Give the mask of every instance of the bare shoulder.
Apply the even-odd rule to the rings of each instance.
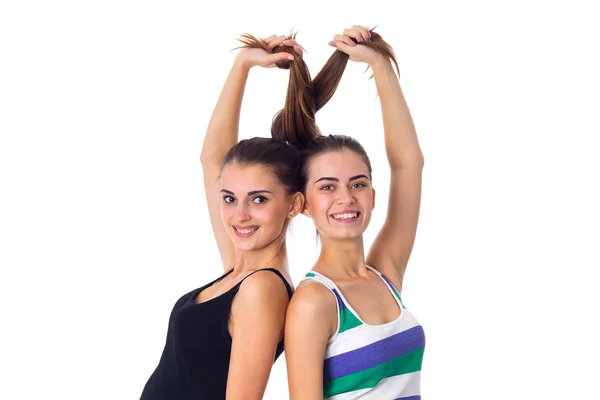
[[[301,283],[296,290],[293,296],[288,309],[288,318],[321,322],[333,321],[337,314],[337,307],[335,298],[331,291],[323,285],[317,282],[306,280]]]
[[[322,284],[311,280],[302,281],[296,290],[293,299],[304,307],[312,307],[316,309],[326,307],[331,304],[335,305],[335,300],[334,296],[329,289]]]
[[[283,302],[287,305],[289,298],[286,286],[281,278],[276,273],[266,270],[264,271],[259,271],[246,278],[240,286],[239,292],[236,297],[240,297],[247,301],[270,302]]]

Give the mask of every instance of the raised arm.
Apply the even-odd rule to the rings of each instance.
[[[221,199],[219,195],[220,187],[219,180],[221,161],[229,149],[238,142],[238,131],[241,107],[245,87],[250,69],[255,66],[269,67],[282,60],[288,60],[291,55],[287,53],[280,53],[270,54],[261,49],[249,49],[245,48],[240,50],[230,71],[211,117],[204,140],[200,158],[203,170],[204,184],[211,224],[218,246],[224,269],[229,269],[235,261],[235,248],[222,223],[220,215],[220,207]],[[282,44],[287,38],[283,36],[272,36],[264,40],[269,47],[273,48]]]
[[[337,37],[335,42],[340,50],[346,52],[357,61],[367,62],[372,69],[380,101],[382,112],[386,152],[391,171],[388,207],[386,219],[373,244],[367,257],[367,262],[389,277],[400,289],[415,238],[420,207],[422,174],[424,161],[411,115],[390,59],[379,54],[366,46],[361,46],[360,42],[369,41],[370,32],[366,28],[355,26]],[[352,37],[359,42],[355,45],[348,45],[346,39]]]
[[[367,261],[392,278],[396,278],[397,287],[401,290],[404,275],[415,240],[421,201],[422,172],[424,161],[411,115],[396,75],[389,59],[378,58],[371,66],[380,100],[382,112],[386,153],[390,168],[390,185],[387,214],[383,227],[379,232],[367,256]]]

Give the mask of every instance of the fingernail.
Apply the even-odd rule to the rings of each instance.
[[[294,59],[293,56],[288,56],[287,59],[291,61]]]
[[[331,40],[328,44],[331,46],[335,47],[335,43],[332,41]]]

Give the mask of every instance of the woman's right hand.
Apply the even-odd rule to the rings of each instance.
[[[356,45],[358,43],[371,41],[371,32],[367,27],[355,25],[349,29],[345,29],[342,34],[335,35],[333,40],[329,42],[329,45],[349,55],[349,60],[357,62],[364,62],[372,66],[383,58],[377,51],[367,46]]]
[[[242,48],[236,57],[236,61],[242,64],[245,68],[249,69],[255,66],[260,66],[266,68],[270,68],[275,67],[277,62],[286,61],[291,61],[294,59],[294,55],[288,52],[284,52],[270,53],[262,49],[254,48]],[[295,52],[302,56],[303,54],[302,49],[294,39],[289,39],[285,36],[279,36],[273,35],[263,40],[268,46],[269,48],[274,49],[278,46],[282,45],[293,48]]]

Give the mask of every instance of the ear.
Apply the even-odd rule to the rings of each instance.
[[[307,207],[304,207],[302,211],[302,214],[309,218],[312,218],[311,214]]]
[[[295,216],[297,215],[304,210],[305,206],[305,200],[304,196],[301,192],[297,192],[293,195],[292,200],[292,202],[289,209],[288,214]]]
[[[306,200],[305,200],[301,213],[305,216],[309,218],[312,218],[312,216],[308,208],[308,204]]]
[[[372,209],[376,208],[375,207],[376,192],[375,189],[372,189]]]

